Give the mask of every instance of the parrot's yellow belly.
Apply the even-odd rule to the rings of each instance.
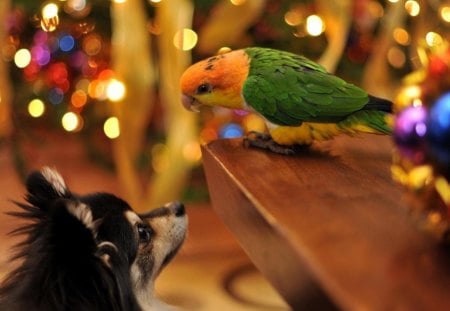
[[[283,145],[304,144],[302,145],[310,144],[314,141],[322,141],[327,140],[337,135],[343,131],[336,124],[332,123],[308,123],[304,122],[301,126],[296,127],[286,126],[280,126],[270,129],[270,133],[273,140],[277,143]]]

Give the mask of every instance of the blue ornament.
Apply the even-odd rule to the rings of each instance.
[[[402,155],[408,158],[417,164],[423,162],[425,158],[425,137],[427,130],[426,122],[427,116],[427,111],[425,107],[421,106],[416,106],[418,107],[411,106],[400,112],[396,118],[393,133],[394,140],[397,145],[399,150]]]
[[[237,124],[233,123],[231,123],[224,125],[221,129],[219,135],[220,138],[235,138],[242,137],[243,135],[243,130],[241,126]]]
[[[438,170],[446,176],[450,176],[450,91],[438,98],[438,99],[430,109],[427,124],[427,129],[428,129],[426,137],[429,150],[430,156],[434,161],[437,166]]]

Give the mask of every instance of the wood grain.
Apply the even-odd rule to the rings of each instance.
[[[385,136],[364,135],[356,138],[342,136],[332,141],[316,145],[292,157],[274,154],[260,150],[244,148],[240,139],[228,140],[219,140],[202,147],[204,167],[214,209],[236,238],[255,264],[294,309],[303,306],[300,297],[305,289],[305,280],[311,279],[318,284],[340,308],[351,310],[450,310],[450,252],[442,248],[417,229],[408,214],[400,187],[393,182],[390,175],[391,153],[392,147],[390,138]]]

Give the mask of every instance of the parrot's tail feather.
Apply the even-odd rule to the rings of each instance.
[[[351,133],[354,132],[362,132],[380,134],[390,134],[392,130],[388,125],[386,119],[389,114],[385,112],[381,111],[373,110],[361,110],[354,113],[349,116],[344,120],[338,123],[338,127],[345,132]]]
[[[380,98],[370,95],[369,94],[369,99],[368,103],[364,106],[363,110],[376,110],[391,113],[392,111],[393,103],[390,101],[386,99]]]

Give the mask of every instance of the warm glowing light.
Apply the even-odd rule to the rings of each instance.
[[[323,21],[318,15],[310,15],[306,20],[306,30],[310,36],[318,36],[323,33],[324,29],[325,29]]]
[[[118,101],[122,100],[125,96],[126,90],[124,83],[116,79],[111,79],[108,84],[106,88],[106,95],[109,100],[114,101]]]
[[[245,0],[230,0],[230,2],[234,5],[238,6],[243,4],[247,1]]]
[[[87,102],[87,95],[83,90],[79,89],[74,92],[71,97],[71,103],[73,106],[78,108],[84,106]]]
[[[116,3],[120,3],[118,4],[123,3],[124,3],[128,0],[112,0],[112,2]]]
[[[150,0],[151,3],[159,3],[163,0]]]
[[[405,65],[406,59],[406,57],[404,53],[400,48],[396,47],[391,47],[388,51],[387,56],[389,64],[396,68],[401,68]]]
[[[83,90],[86,94],[88,91],[88,89],[90,81],[87,79],[81,79],[76,83],[75,87],[79,90]]]
[[[97,34],[88,34],[90,35],[86,36],[82,43],[82,47],[84,51],[85,51],[87,55],[92,56],[97,54],[101,51],[102,45],[101,39],[99,35]]]
[[[387,0],[392,3],[396,3],[400,0]]]
[[[375,1],[370,1],[368,5],[368,10],[371,14],[373,16],[376,18],[380,18],[383,17],[384,13],[384,9],[382,5],[379,2]]]
[[[25,68],[26,67],[30,64],[31,60],[31,54],[29,50],[25,49],[21,49],[16,52],[14,57],[14,61],[17,67],[21,68]]]
[[[399,27],[394,29],[393,34],[394,40],[399,44],[406,46],[410,44],[410,36],[408,32],[404,29]]]
[[[81,120],[80,116],[73,112],[68,112],[62,116],[62,125],[65,130],[69,132],[72,132],[77,130],[80,129],[81,121]]]
[[[41,117],[44,114],[45,110],[45,106],[41,99],[34,99],[30,101],[28,105],[28,111],[31,116],[35,118]]]
[[[301,11],[297,10],[291,10],[285,13],[284,20],[288,25],[293,26],[298,26],[303,21],[303,17]]]
[[[405,8],[407,12],[410,16],[418,16],[420,12],[420,6],[418,2],[414,0],[409,0],[405,2]]]
[[[440,9],[440,15],[443,21],[450,23],[450,6],[442,6]]]
[[[197,43],[198,39],[197,33],[193,31],[193,30],[185,28],[177,32],[174,37],[173,42],[176,48],[186,51],[193,49]]]
[[[435,32],[428,32],[425,37],[425,40],[428,46],[433,47],[439,46],[443,44],[444,40],[443,40],[442,36]]]
[[[85,9],[86,7],[86,0],[69,0],[67,4],[68,7],[76,11],[81,11]]]
[[[47,3],[42,9],[42,18],[45,19],[50,19],[55,17],[58,16],[58,12],[59,10],[57,5],[53,3]]]
[[[111,117],[107,119],[104,124],[103,129],[106,136],[111,139],[114,139],[120,136],[120,130],[119,121],[117,117]]]
[[[412,99],[420,98],[421,94],[421,88],[418,86],[410,86],[405,89],[404,90],[405,95],[409,98]]]
[[[201,158],[201,152],[200,145],[196,140],[185,145],[182,151],[183,155],[185,159],[191,162],[198,162]]]

